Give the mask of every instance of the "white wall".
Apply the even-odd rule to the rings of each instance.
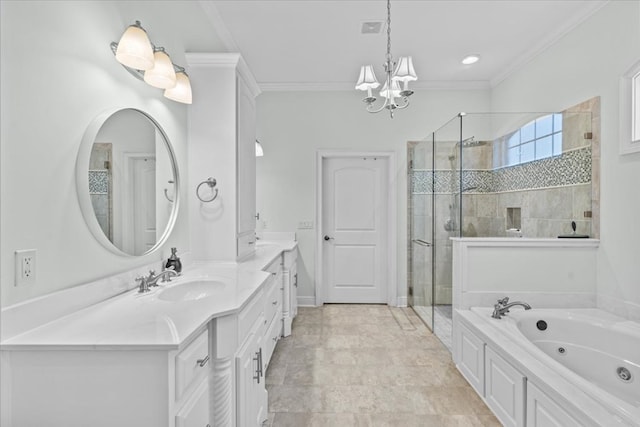
[[[0,232],[1,236],[0,283],[1,306],[6,306],[34,297],[134,268],[168,256],[170,245],[186,251],[189,247],[187,213],[183,206],[174,231],[162,250],[152,255],[136,258],[118,257],[102,247],[88,230],[81,213],[75,188],[75,169],[76,155],[85,129],[95,116],[109,108],[132,107],[146,111],[162,125],[175,149],[180,167],[186,178],[186,132],[187,106],[165,99],[159,91],[134,78],[115,61],[108,43],[118,40],[127,25],[138,19],[148,31],[153,42],[165,46],[176,63],[185,64],[184,53],[189,48],[200,50],[224,50],[196,2],[155,2],[151,8],[149,2],[99,1],[1,1],[1,106],[1,191]],[[14,287],[14,250],[37,249],[37,284],[27,287]],[[180,190],[187,195],[184,179]]]
[[[368,114],[361,101],[362,93],[354,92],[265,92],[257,98],[257,136],[264,148],[265,156],[257,159],[257,211],[261,214],[257,229],[262,230],[262,219],[267,223],[266,231],[296,231],[299,244],[298,272],[300,285],[298,295],[303,302],[313,304],[315,267],[315,230],[297,229],[299,221],[315,221],[316,208],[315,181],[315,158],[317,150],[396,151],[397,231],[397,278],[400,302],[406,302],[406,267],[407,193],[406,142],[422,139],[461,111],[487,111],[489,106],[489,90],[463,91],[417,91],[412,98],[412,105],[406,110],[398,111],[392,120],[386,113]]]
[[[640,58],[640,1],[612,1],[550,48],[533,60],[522,69],[495,87],[492,92],[492,111],[559,111],[595,96],[601,96],[601,244],[598,256],[598,305],[607,307],[627,301],[628,314],[640,318],[640,223],[638,214],[640,210],[640,153],[623,156],[619,155],[620,136],[619,131],[619,79],[630,66]]]

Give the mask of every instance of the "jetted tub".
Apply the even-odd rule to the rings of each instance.
[[[524,310],[516,305],[501,319],[491,319],[492,308],[472,308],[471,311],[487,321],[480,328],[490,341],[491,329],[508,338],[509,347],[514,344],[556,374],[557,381],[569,383],[591,398],[612,416],[611,422],[602,425],[623,425],[640,426],[640,324],[597,309],[538,309]],[[525,367],[527,359],[515,357]],[[592,409],[581,407],[584,412]]]

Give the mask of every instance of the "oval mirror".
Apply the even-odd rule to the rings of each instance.
[[[97,117],[88,127],[82,140],[76,164],[76,184],[81,208],[86,222],[96,239],[112,252],[121,255],[137,256],[149,253],[162,245],[172,230],[177,215],[179,196],[179,177],[176,159],[168,137],[158,123],[149,115],[141,110],[126,108],[106,112]]]

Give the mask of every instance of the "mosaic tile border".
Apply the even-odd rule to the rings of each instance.
[[[109,185],[109,181],[108,170],[88,170],[89,188],[89,192],[91,195],[104,194],[108,194]]]
[[[562,155],[534,161],[519,165],[491,170],[466,170],[462,172],[463,191],[471,193],[486,193],[516,191],[583,184],[591,182],[592,166],[592,155],[591,146],[566,152]],[[421,194],[442,193],[451,194],[458,192],[458,174],[450,170],[436,170],[433,175],[430,170],[416,170],[410,175],[412,194]]]

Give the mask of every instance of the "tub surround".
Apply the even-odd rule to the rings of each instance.
[[[269,241],[261,240],[252,255],[237,263],[184,262],[183,275],[144,294],[139,294],[133,278],[140,272],[128,273],[132,278],[125,291],[71,313],[71,305],[61,312],[38,317],[51,320],[39,325],[32,323],[29,330],[7,327],[13,336],[4,338],[0,343],[3,378],[2,385],[2,424],[20,426],[43,422],[52,426],[109,425],[169,426],[196,425],[248,425],[245,415],[266,418],[266,394],[263,381],[255,382],[256,372],[264,373],[274,348],[283,331],[283,303],[285,282],[283,274],[284,259],[297,251],[297,242],[290,240]],[[163,292],[197,280],[216,280],[226,284],[209,297],[187,301],[165,301]],[[25,318],[61,297],[54,294],[4,309],[14,316],[3,316],[4,321]],[[106,295],[96,284],[88,284],[75,296],[79,305],[79,295],[93,295],[93,302]],[[59,413],[69,399],[74,401],[74,408]],[[122,289],[122,278],[127,275],[120,275],[114,288]],[[28,408],[34,405],[41,409],[35,413]],[[108,280],[97,281],[104,285]]]
[[[597,253],[600,241],[596,239],[502,238],[452,238],[453,244],[453,308],[464,309],[477,306],[492,307],[497,299],[509,296],[512,301],[521,300],[528,302],[533,308],[550,307],[559,307],[592,308],[596,306]]]
[[[609,394],[555,361],[518,332],[512,314],[500,320],[491,318],[491,308],[482,307],[454,311],[454,361],[460,371],[498,417],[505,426],[544,426],[552,420],[564,426],[639,426],[640,409]],[[639,326],[625,319],[597,309],[572,309],[565,312],[593,317],[604,323],[631,324],[630,328],[637,336],[640,331]],[[543,318],[545,313],[559,310],[540,310]]]

